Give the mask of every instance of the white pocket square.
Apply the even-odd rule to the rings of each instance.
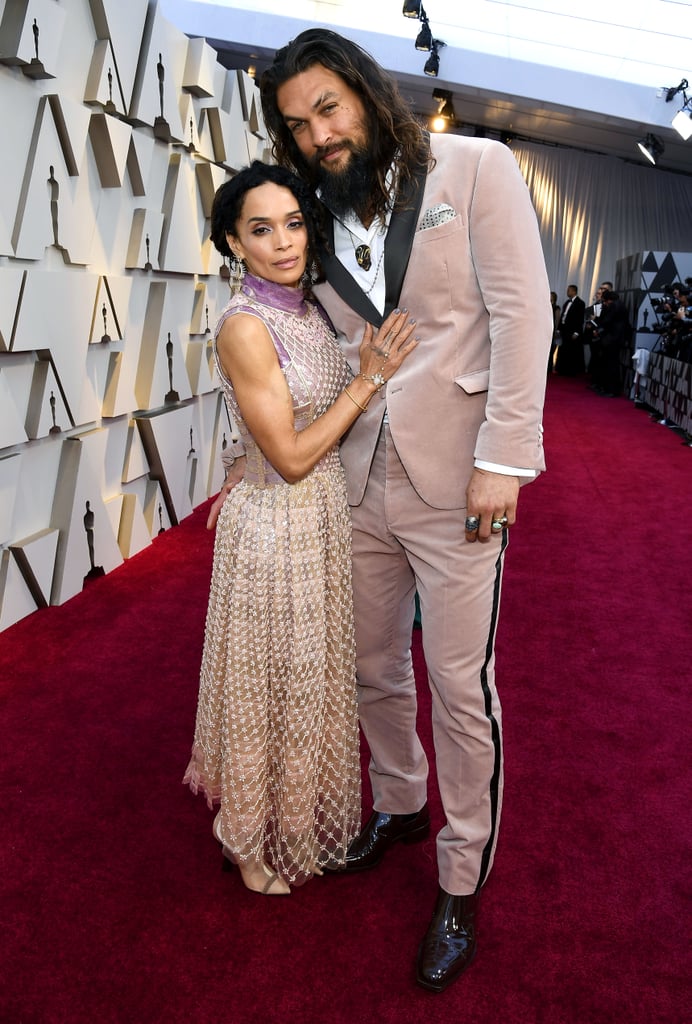
[[[439,226],[439,225],[453,220],[456,216],[455,210],[447,204],[439,204],[428,209],[424,214],[418,225],[418,230],[425,230]]]

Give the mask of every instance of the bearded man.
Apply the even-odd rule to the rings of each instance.
[[[410,309],[417,322],[418,349],[389,385],[383,384],[343,441],[341,449],[353,518],[353,564],[360,721],[369,746],[374,811],[349,850],[345,871],[375,867],[395,843],[423,840],[429,831],[426,756],[416,731],[416,693],[410,652],[416,591],[420,600],[424,649],[429,678],[438,784],[446,820],[437,837],[439,885],[433,916],[417,955],[417,981],[425,988],[442,992],[468,965],[475,954],[479,895],[494,859],[503,788],[500,706],[496,689],[494,648],[504,556],[510,528],[516,521],[519,486],[544,468],[541,417],[552,325],[550,305],[536,306],[533,296],[550,292],[535,217],[524,181],[510,150],[498,142],[449,136],[429,137],[412,115],[389,75],[364,50],[332,31],[311,28],[279,51],[260,82],[264,115],[277,159],[313,184],[328,211],[328,246],[321,258],[327,281],[315,290],[339,331],[355,374],[364,319],[376,325],[395,307]]]

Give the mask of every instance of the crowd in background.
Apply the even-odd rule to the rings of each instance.
[[[631,346],[634,334],[626,306],[609,281],[604,281],[597,289],[591,305],[587,307],[578,294],[577,285],[568,285],[566,301],[560,307],[556,292],[551,292],[554,332],[547,372],[565,376],[577,376],[587,372],[591,380],[590,387],[598,394],[608,397],[616,397],[622,393],[621,352]],[[690,302],[692,279],[663,287],[663,297],[652,301],[656,322],[650,329],[661,336],[652,349],[683,361],[692,362],[692,306]]]
[[[652,303],[657,320],[652,329],[660,334],[660,338],[655,347],[666,355],[685,362],[692,362],[692,306],[690,302],[690,292],[692,288],[692,278],[687,278],[684,284],[677,283],[665,286],[663,290],[664,297]]]

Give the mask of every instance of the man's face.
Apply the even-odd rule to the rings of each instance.
[[[570,286],[567,290],[567,295],[569,299],[573,299],[576,297],[577,293],[577,289],[572,286]]]
[[[310,165],[327,174],[342,174],[352,161],[354,152],[365,150],[367,141],[367,119],[362,101],[340,76],[318,63],[281,84],[277,91],[277,103],[284,120],[300,151]]]

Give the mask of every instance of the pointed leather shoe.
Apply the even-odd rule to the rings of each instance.
[[[417,964],[417,981],[422,987],[440,993],[459,976],[470,964],[476,952],[476,920],[479,898],[477,894],[462,896],[450,895],[440,888],[434,913],[428,930],[420,946]]]
[[[362,831],[350,844],[344,865],[339,867],[339,872],[355,872],[368,869],[379,863],[389,848],[396,842],[413,843],[424,840],[430,832],[430,820],[427,802],[420,811],[412,814],[390,814],[374,811]]]

